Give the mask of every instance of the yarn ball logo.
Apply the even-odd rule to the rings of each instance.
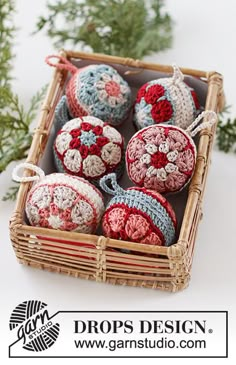
[[[16,329],[17,337],[17,341],[22,341],[22,347],[27,350],[35,352],[38,352],[46,350],[52,346],[56,341],[59,335],[60,327],[59,323],[53,323],[50,317],[46,308],[48,305],[40,301],[34,300],[29,300],[31,301],[26,301],[16,306],[11,315],[9,324],[10,330]]]

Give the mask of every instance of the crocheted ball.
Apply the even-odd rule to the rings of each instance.
[[[145,188],[132,187],[125,190],[120,188],[116,190],[115,196],[110,201],[106,209],[102,219],[102,227],[105,236],[116,239],[155,245],[162,245],[169,246],[174,242],[177,224],[175,214],[170,204],[163,196],[156,192]]]
[[[54,152],[56,167],[59,172],[64,172],[86,178],[87,179],[96,184],[98,179],[107,173],[115,171],[119,177],[122,174],[124,166],[124,143],[123,138],[119,132],[114,128],[98,119],[98,118],[88,116],[86,117],[76,118],[66,123],[57,135],[54,144]]]
[[[138,92],[134,108],[134,122],[138,130],[151,125],[161,123],[166,123],[175,125],[185,129],[192,123],[200,107],[197,96],[195,91],[184,82],[182,73],[177,68],[173,77],[159,79],[148,82],[141,87]]]
[[[102,216],[104,209],[103,197],[98,189],[84,179],[60,173],[54,173],[47,176],[35,183],[28,194],[26,204],[26,214],[31,225],[61,230],[81,232],[82,233],[92,233],[96,230]]]
[[[194,171],[196,159],[196,148],[193,140],[185,131],[175,126],[167,125],[154,125],[145,128],[135,134],[129,141],[126,152],[126,165],[129,178],[138,186],[149,188],[162,193],[175,192],[181,190],[190,180]]]
[[[56,109],[56,117],[60,126],[61,126],[71,118],[68,119],[69,115],[73,118],[89,115],[99,118],[105,122],[116,126],[122,123],[128,116],[131,106],[131,91],[128,84],[113,67],[103,64],[98,65],[92,65],[79,69],[70,79],[66,87],[66,95],[63,96]]]

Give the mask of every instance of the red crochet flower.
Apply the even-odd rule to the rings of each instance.
[[[84,159],[88,156],[89,148],[85,145],[81,145],[79,149],[80,153],[82,158]]]
[[[160,101],[153,105],[151,112],[152,117],[156,123],[161,123],[166,122],[170,120],[173,114],[173,110],[171,104],[168,100],[160,100]]]
[[[70,142],[70,148],[73,149],[77,149],[79,148],[81,144],[80,139],[76,138],[73,138]]]
[[[99,145],[93,145],[89,148],[89,152],[90,154],[99,156],[101,155],[101,151],[99,147],[97,146]]]
[[[81,124],[81,129],[85,131],[89,131],[94,128],[93,127],[91,124],[84,122],[82,123]]]
[[[81,135],[81,130],[78,128],[71,130],[70,133],[73,138],[75,138]]]
[[[93,127],[91,124],[84,122],[81,125],[81,129],[77,128],[74,129],[70,131],[70,135],[74,138],[70,141],[69,145],[71,149],[78,149],[83,159],[84,159],[88,156],[89,152],[90,154],[100,156],[101,154],[101,148],[109,142],[109,140],[107,137],[101,136],[103,132],[103,128],[101,126],[97,126]],[[97,137],[96,139],[96,143],[89,147],[83,144],[81,144],[80,135],[81,137],[81,130],[88,132],[91,130]]]
[[[100,126],[95,126],[93,129],[94,134],[98,135],[102,135],[103,132],[103,128]]]
[[[165,90],[163,86],[161,85],[155,84],[157,85],[153,85],[148,88],[146,93],[144,97],[145,101],[149,104],[153,104],[156,103],[159,98],[165,94]]]
[[[168,157],[167,159],[166,153],[160,152],[158,151],[152,155],[151,158],[151,162],[152,166],[153,166],[158,169],[166,166],[169,162]]]
[[[97,145],[97,146],[102,147],[108,143],[109,141],[110,140],[106,137],[98,137],[96,141]]]
[[[138,104],[141,100],[141,98],[145,96],[146,92],[146,88],[148,85],[148,83],[145,83],[139,90],[137,94],[136,101]]]

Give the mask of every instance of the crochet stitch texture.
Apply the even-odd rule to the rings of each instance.
[[[62,97],[57,106],[55,114],[59,126],[62,127],[69,119],[83,116],[90,115],[98,118],[112,125],[116,126],[122,123],[128,116],[131,106],[131,91],[128,84],[113,67],[103,64],[99,65],[91,65],[77,70],[77,72],[73,74],[66,87],[66,94]]]
[[[55,173],[46,176],[35,183],[28,194],[26,204],[26,214],[31,225],[61,230],[81,232],[82,233],[94,233],[101,219],[104,209],[103,197],[97,188],[84,179],[77,177],[59,173]]]
[[[150,125],[162,123],[166,123],[178,126],[185,129],[192,123],[195,116],[200,107],[197,96],[195,91],[184,82],[184,77],[180,70],[174,65],[174,73],[173,77],[159,79],[150,81],[142,86],[138,91],[134,108],[134,122],[138,130]]]
[[[123,138],[119,132],[114,128],[98,119],[98,118],[88,116],[86,117],[76,118],[66,123],[58,133],[54,143],[54,152],[56,167],[59,172],[64,172],[86,178],[87,179],[94,183],[104,175],[110,172],[116,171],[119,177],[123,171],[124,163],[124,143]]]
[[[191,137],[177,126],[164,125],[155,125],[147,127],[136,133],[131,139],[128,144],[126,152],[126,163],[128,176],[136,185],[157,191],[161,193],[175,192],[180,190],[188,183],[192,176],[194,171],[196,158],[196,147]]]
[[[169,202],[160,194],[151,190],[144,188],[132,187],[124,190],[117,185],[114,174],[110,174],[102,178],[100,182],[101,187],[107,192],[115,195],[108,204],[102,219],[102,226],[104,235],[111,238],[156,245],[164,245],[168,246],[172,244],[175,238],[177,222],[175,214]],[[110,178],[111,180],[113,191],[105,185]]]

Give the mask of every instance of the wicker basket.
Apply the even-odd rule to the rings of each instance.
[[[168,197],[177,212],[177,216],[179,220],[178,241],[170,247],[164,247],[128,242],[106,238],[98,235],[89,235],[29,226],[26,222],[24,210],[27,193],[32,183],[21,183],[14,212],[10,224],[10,234],[13,247],[17,258],[20,263],[34,267],[67,274],[72,276],[115,284],[135,286],[172,291],[177,291],[186,287],[189,281],[197,230],[202,214],[202,202],[210,160],[215,127],[201,131],[198,143],[197,163],[194,175],[190,185],[181,193]],[[66,71],[61,71],[57,69],[49,86],[45,102],[42,108],[38,125],[35,131],[27,161],[42,166],[46,173],[52,172],[52,165],[50,165],[50,150],[55,132],[53,124],[55,106],[63,93],[64,87],[68,76]],[[172,67],[142,62],[128,58],[122,58],[98,54],[88,54],[70,51],[62,51],[61,54],[79,66],[95,63],[105,63],[110,64],[118,70],[128,81],[132,87],[134,94],[143,83],[154,78],[163,77],[172,72]],[[181,68],[189,83],[195,88],[201,101],[205,108],[217,111],[221,110],[224,104],[224,96],[222,88],[222,76],[215,72],[206,72]],[[30,172],[25,170],[25,176],[29,176]]]

